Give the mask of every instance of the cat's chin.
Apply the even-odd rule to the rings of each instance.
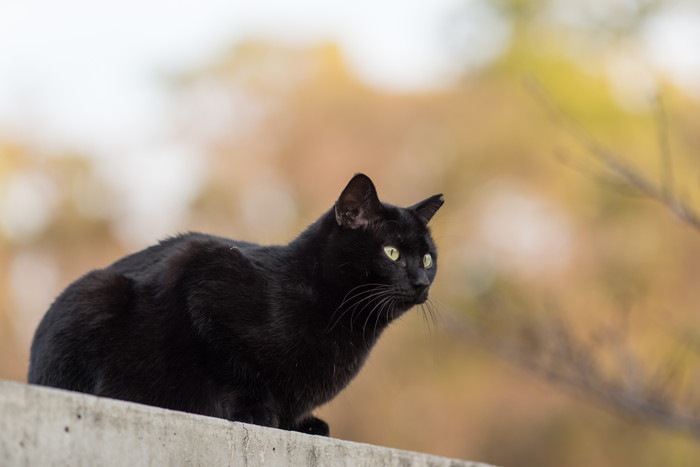
[[[407,297],[399,300],[399,305],[397,308],[398,313],[395,314],[399,315],[407,311],[415,306],[420,305],[424,303],[428,300],[428,292],[427,290],[417,296]]]
[[[430,290],[426,289],[418,293],[413,297],[411,301],[413,306],[419,305],[425,303],[428,299],[429,291]]]

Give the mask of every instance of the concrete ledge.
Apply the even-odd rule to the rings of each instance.
[[[0,465],[5,466],[287,466],[377,466],[488,467],[482,464],[290,432],[189,414],[65,391],[0,380]]]

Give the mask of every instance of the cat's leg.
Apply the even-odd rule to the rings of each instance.
[[[119,327],[120,319],[134,306],[135,294],[132,280],[108,270],[96,270],[87,274],[66,288],[56,299],[40,323],[32,344],[28,382],[37,384],[98,395],[102,370],[108,367],[114,367],[123,353],[122,349],[110,348],[109,343],[119,342],[113,327]]]
[[[250,406],[236,412],[231,418],[231,420],[263,426],[278,428],[280,427],[280,419],[277,412],[262,404],[260,405]]]
[[[255,394],[255,396],[243,396],[235,390],[231,390],[224,395],[220,395],[217,399],[217,405],[225,411],[218,416],[234,421],[276,428],[281,428],[282,423],[280,413],[280,407],[269,394]]]
[[[312,415],[306,415],[297,420],[291,429],[300,432],[313,435],[329,436],[329,425],[324,421]]]

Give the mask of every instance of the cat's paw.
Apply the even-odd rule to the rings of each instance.
[[[325,436],[329,436],[329,425],[324,421],[318,418],[311,416],[305,418],[298,422],[296,426],[292,430],[313,435]]]
[[[233,419],[240,422],[275,428],[280,427],[280,423],[279,418],[275,412],[261,406],[253,406],[255,407],[250,407],[243,411],[239,411]]]

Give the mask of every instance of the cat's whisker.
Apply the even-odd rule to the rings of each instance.
[[[430,324],[428,320],[426,310],[424,302],[423,304],[420,304],[421,316],[424,324],[427,329],[428,334],[430,334]]]
[[[424,312],[426,316],[426,321],[429,323],[428,328],[430,334],[434,334],[436,331],[437,326],[436,325],[435,318],[431,309],[427,302],[426,301],[423,305]]]
[[[346,311],[352,311],[350,319],[350,326],[352,331],[352,326],[355,320],[355,316],[358,311],[361,313],[377,299],[381,297],[385,292],[385,290],[378,290],[374,289],[370,295],[366,296],[359,300],[341,315],[338,321],[348,312]],[[359,306],[363,304],[362,308],[358,310]]]
[[[385,293],[383,296],[367,315],[362,330],[362,334],[365,340],[365,345],[369,347],[373,346],[372,338],[368,343],[366,332],[367,325],[374,312],[376,311],[378,318],[384,308],[392,299],[391,295]]]
[[[391,286],[384,284],[363,284],[352,289],[348,292],[343,300],[336,310],[332,314],[329,320],[329,325],[326,332],[330,332],[342,319],[349,311],[352,311],[351,318],[351,327],[354,320],[353,318],[358,307],[365,302],[368,302],[362,307],[363,311],[373,300],[379,294],[391,288]],[[356,291],[366,287],[373,287],[369,290]],[[336,316],[339,311],[340,315]],[[343,309],[347,304],[348,306]]]
[[[370,311],[367,316],[371,315],[374,310],[381,302],[384,297],[388,292],[387,288],[379,291],[369,299],[359,311],[361,315],[364,311],[366,309],[373,304],[376,300],[377,302],[374,307]],[[357,305],[351,315],[351,321],[350,323],[352,331],[352,325],[355,320],[355,315],[357,311]],[[363,327],[363,334],[364,332],[364,325]]]
[[[328,321],[332,321],[336,314],[342,309],[344,305],[364,295],[374,293],[381,284],[376,284],[371,283],[367,284],[362,284],[354,288],[347,292],[340,304],[334,311]],[[359,289],[370,287],[372,288],[368,290],[359,290]]]
[[[435,327],[438,328],[444,323],[443,321],[437,304],[429,297],[426,303],[431,313],[431,316],[433,320]]]
[[[390,310],[390,316],[393,315],[393,314],[399,305],[398,299],[397,301],[395,298],[392,302],[392,306]]]
[[[423,313],[424,322],[425,322],[428,330],[428,334],[436,334],[439,328],[438,313],[436,308],[434,304],[429,299],[421,305],[421,309]]]
[[[363,335],[366,331],[366,327],[372,315],[376,310],[379,315],[384,305],[387,301],[392,298],[385,293],[380,296],[381,297],[372,309],[367,314],[367,316],[363,325]]]
[[[381,308],[377,311],[374,326],[373,335],[376,335],[378,327],[378,323],[381,316],[385,308],[391,303],[392,298],[388,296],[388,299],[383,303]]]
[[[378,288],[384,286],[384,284],[372,283],[366,283],[355,287],[347,292],[336,311],[342,307],[345,303],[352,300],[356,297],[361,295],[367,293],[374,291]],[[359,290],[367,287],[371,287],[371,290]]]
[[[387,310],[387,317],[390,317],[393,312],[394,311],[396,302],[394,297],[390,296],[389,298]],[[380,311],[377,315],[375,322],[374,334],[376,335],[377,333],[379,323],[379,319],[383,310],[380,310]]]

